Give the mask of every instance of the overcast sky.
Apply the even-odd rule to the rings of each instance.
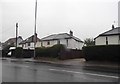
[[[38,0],[37,19],[37,33],[39,38],[42,38],[51,34],[64,33],[69,33],[70,30],[72,30],[75,36],[83,40],[86,38],[94,38],[101,33],[105,32],[107,30],[111,29],[111,26],[115,20],[115,26],[117,26],[118,22],[118,1],[120,0]],[[34,31],[34,18],[35,4],[35,0],[2,0],[2,4],[0,3],[0,12],[0,16],[2,19],[0,28],[2,28],[2,33],[0,32],[0,36],[2,35],[2,39],[0,39],[0,41],[4,41],[12,37],[15,37],[15,23],[18,22],[19,24],[19,35],[23,37],[23,39],[25,39],[30,36],[33,35]]]

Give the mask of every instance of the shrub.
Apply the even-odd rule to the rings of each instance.
[[[12,50],[12,57],[21,58],[30,58],[34,56],[34,54],[33,50],[28,49],[24,49],[20,47],[19,47],[14,50]]]
[[[22,56],[23,48],[22,47],[18,47],[15,49],[10,51],[12,51],[12,57],[21,58]]]
[[[34,50],[27,49],[23,49],[22,53],[22,57],[25,58],[30,58],[34,56]]]

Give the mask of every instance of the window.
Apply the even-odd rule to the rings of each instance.
[[[28,46],[30,46],[30,43],[28,43]]]
[[[57,44],[60,44],[60,40],[59,41],[58,39]]]
[[[108,45],[108,37],[106,37],[106,45]]]
[[[50,42],[48,40],[47,45],[50,45]]]
[[[68,47],[68,38],[66,41]]]

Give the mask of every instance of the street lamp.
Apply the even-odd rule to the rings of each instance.
[[[36,25],[37,13],[37,0],[36,0],[35,5],[35,21],[34,34],[34,58],[35,56],[35,47],[37,39],[36,29]]]

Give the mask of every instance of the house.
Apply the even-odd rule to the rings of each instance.
[[[15,48],[16,44],[16,38],[9,38],[8,40],[3,43],[2,44],[2,48],[4,48],[8,46],[14,46]],[[17,47],[21,46],[19,44],[19,43],[24,40],[21,38],[23,37],[19,36],[17,38]]]
[[[120,44],[120,27],[113,28],[115,27],[113,25],[112,29],[101,34],[94,39],[95,41],[95,45],[116,45]]]
[[[23,49],[34,49],[34,42],[35,36],[34,38],[35,35],[33,35],[31,36],[19,43],[20,47],[23,47]],[[39,42],[41,40],[37,37],[37,33],[36,35],[36,38],[37,38],[36,42]]]
[[[68,33],[67,33],[53,34],[46,37],[42,38],[40,42],[37,42],[36,46],[38,47],[42,47],[42,46],[46,47],[50,47],[57,44],[61,44],[65,45],[68,49],[82,49],[83,45],[84,45],[83,41],[82,41],[78,38],[74,36],[73,37],[73,33],[71,30],[69,35]]]

